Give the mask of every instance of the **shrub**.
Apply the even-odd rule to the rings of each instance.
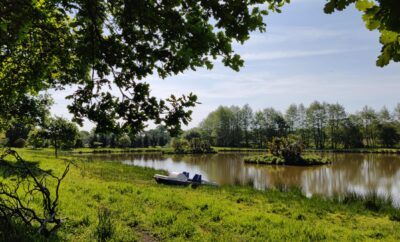
[[[18,138],[15,142],[14,140],[13,146],[18,148],[22,148],[25,147],[26,143],[25,139],[21,138]]]
[[[295,162],[300,161],[301,157],[301,154],[304,148],[301,142],[292,137],[283,137],[285,138],[274,137],[271,142],[268,143],[268,146],[271,153],[275,156],[279,157],[283,157],[286,161]]]
[[[212,150],[210,143],[206,140],[202,140],[201,138],[192,138],[189,142],[190,152],[193,153],[210,153]]]
[[[122,148],[126,148],[131,146],[131,140],[129,136],[127,135],[126,135],[122,136],[122,137],[118,139],[118,146]]]
[[[41,148],[45,146],[46,141],[45,136],[43,131],[38,129],[34,129],[29,133],[27,143],[35,148]]]
[[[185,153],[189,145],[188,141],[184,140],[185,139],[173,138],[171,142],[171,146],[174,150],[175,153]]]
[[[80,148],[84,147],[83,140],[79,138],[78,138],[75,143],[75,148]]]
[[[100,208],[98,212],[98,216],[99,222],[96,228],[96,229],[95,233],[98,241],[100,242],[104,242],[111,238],[114,232],[114,227],[111,220],[111,213],[109,209],[107,208]]]

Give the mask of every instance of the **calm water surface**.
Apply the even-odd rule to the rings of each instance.
[[[263,189],[276,186],[300,186],[306,195],[319,194],[330,196],[336,194],[343,194],[349,192],[353,192],[364,195],[373,191],[381,196],[390,195],[396,205],[400,204],[400,155],[368,154],[325,154],[332,160],[334,164],[314,167],[252,165],[244,164],[243,157],[249,154],[221,153],[219,154],[195,155],[177,155],[167,156],[159,154],[125,154],[95,155],[96,159],[121,162],[126,164],[178,172],[188,171],[192,177],[195,173],[202,174],[204,179],[223,185],[228,184],[252,185],[255,189]]]

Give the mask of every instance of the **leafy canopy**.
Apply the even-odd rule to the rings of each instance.
[[[212,68],[214,60],[220,56],[225,66],[237,70],[243,65],[243,61],[232,49],[233,40],[242,43],[248,39],[251,31],[264,31],[266,26],[263,22],[263,16],[272,11],[278,11],[287,0],[237,0],[229,1],[207,0],[195,1],[185,0],[11,0],[2,0],[0,4],[0,100],[6,100],[10,103],[18,103],[26,94],[35,95],[44,90],[51,88],[61,89],[72,85],[76,91],[67,98],[72,100],[69,110],[74,116],[74,120],[81,124],[84,117],[96,122],[99,129],[113,129],[126,128],[135,133],[143,129],[146,121],[153,120],[158,124],[164,124],[172,131],[179,130],[181,122],[188,124],[192,112],[188,109],[197,103],[197,97],[192,94],[160,100],[151,95],[149,85],[141,80],[151,75],[157,75],[163,78],[200,67]],[[0,103],[4,106],[8,103]]]
[[[336,10],[342,11],[351,4],[355,3],[356,8],[364,13],[363,18],[367,28],[370,30],[378,30],[380,33],[380,42],[382,45],[381,53],[378,57],[376,64],[381,67],[388,65],[390,61],[399,62],[400,60],[400,0],[328,0],[325,6],[324,11],[327,13],[332,13]]]

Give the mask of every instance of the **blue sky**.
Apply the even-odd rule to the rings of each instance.
[[[323,13],[324,0],[292,0],[292,3],[284,7],[282,14],[272,14],[266,17],[267,31],[263,33],[253,33],[249,41],[242,45],[235,44],[235,49],[245,61],[245,66],[238,73],[225,67],[217,62],[213,70],[199,69],[195,72],[189,71],[174,77],[169,77],[163,80],[153,76],[145,80],[151,84],[152,94],[161,98],[167,97],[171,94],[187,94],[192,92],[198,95],[201,104],[194,108],[193,119],[189,127],[194,127],[209,113],[221,105],[237,105],[241,106],[247,103],[256,110],[268,107],[272,107],[283,112],[292,103],[307,105],[315,100],[340,103],[346,107],[346,111],[353,112],[360,110],[365,104],[379,110],[385,104],[391,111],[400,100],[398,93],[400,89],[400,63],[393,63],[383,68],[376,67],[375,62],[380,50],[379,37],[378,32],[367,31],[362,21],[360,13],[352,6],[344,11],[328,15]],[[53,114],[70,118],[66,108],[68,102],[64,100],[64,94],[58,93],[53,96],[56,103],[52,109]],[[84,128],[89,129],[94,126],[86,121]]]

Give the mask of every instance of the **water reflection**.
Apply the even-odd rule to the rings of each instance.
[[[371,192],[375,192],[383,196],[390,195],[396,203],[400,203],[400,156],[396,155],[374,154],[327,154],[333,161],[332,165],[312,167],[276,166],[254,165],[246,165],[243,161],[243,154],[225,153],[227,154],[197,155],[184,155],[164,156],[160,154],[123,154],[95,155],[95,159],[118,161],[127,164],[166,170],[169,171],[189,171],[191,174],[198,173],[202,174],[205,179],[222,184],[234,184],[247,185],[251,184],[255,189],[264,189],[270,187],[281,185],[288,186],[301,186],[304,193],[308,196],[315,194],[331,195],[336,194],[343,194],[349,192],[355,192],[359,194],[366,194]]]

